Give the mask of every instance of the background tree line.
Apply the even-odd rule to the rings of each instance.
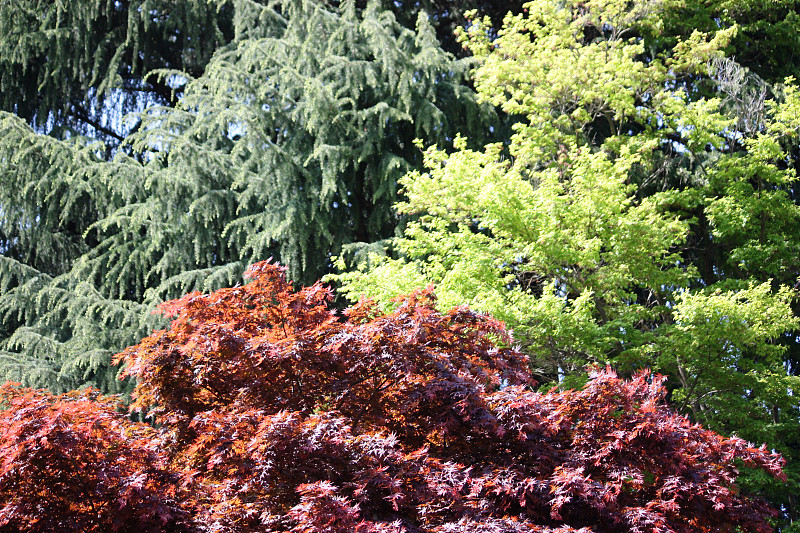
[[[797,184],[800,116],[797,3],[591,0],[583,2],[352,2],[220,0],[216,2],[114,1],[8,2],[0,4],[0,313],[0,374],[5,378],[62,392],[92,383],[107,392],[124,391],[110,358],[161,324],[150,312],[158,303],[194,290],[208,291],[238,282],[245,265],[271,256],[281,261],[298,284],[329,274],[353,300],[366,293],[388,307],[395,295],[434,282],[442,309],[465,303],[506,320],[541,386],[581,386],[587,362],[610,364],[624,376],[646,367],[667,375],[670,404],[710,428],[766,444],[786,457],[788,482],[752,474],[745,484],[783,509],[785,520],[796,520],[800,475],[797,308],[800,236]]]

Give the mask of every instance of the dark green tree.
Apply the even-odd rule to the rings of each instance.
[[[248,11],[272,6],[278,13],[285,10],[279,1],[191,0],[180,2],[169,0],[21,0],[0,2],[0,109],[18,115],[37,128],[59,138],[83,134],[117,147],[138,124],[137,120],[123,121],[124,116],[154,104],[174,106],[183,93],[187,77],[150,75],[155,71],[165,69],[189,74],[193,79],[201,76],[212,56],[235,40],[237,24],[240,30],[254,21],[246,22]],[[463,56],[467,52],[455,40],[454,29],[466,23],[465,11],[475,8],[488,15],[499,25],[508,11],[521,12],[523,1],[501,2],[494,0],[435,0],[413,1],[385,0],[377,3],[383,10],[393,12],[398,23],[413,30],[421,13],[428,17],[444,50]],[[345,3],[337,0],[317,0],[319,4],[334,9]],[[368,0],[356,0],[355,5],[359,10],[367,9]]]
[[[494,112],[479,104],[463,78],[468,65],[442,50],[428,19],[421,13],[414,31],[399,24],[393,14],[374,3],[362,10],[350,2],[335,8],[307,0],[293,0],[263,5],[251,2],[232,3],[235,39],[217,51],[197,78],[189,72],[163,68],[151,74],[158,80],[186,79],[179,101],[151,106],[136,115],[139,124],[110,159],[104,144],[78,136],[64,141],[34,132],[21,117],[6,113],[0,120],[0,281],[4,334],[0,370],[8,378],[63,390],[88,382],[113,391],[115,371],[108,366],[110,354],[136,341],[156,324],[148,311],[161,300],[188,291],[209,289],[237,281],[244,263],[273,256],[288,266],[291,277],[300,282],[320,276],[345,243],[378,241],[393,235],[397,220],[390,207],[396,199],[396,179],[422,163],[413,141],[416,137],[440,143],[460,130],[489,131]]]
[[[226,2],[151,0],[23,0],[0,2],[0,109],[17,114],[33,125],[58,137],[88,135],[116,146],[135,124],[123,124],[123,115],[155,103],[175,103],[182,85],[176,80],[146,75],[154,69],[176,69],[199,77],[215,51],[233,39],[233,6]]]
[[[675,37],[690,35],[693,31],[710,32],[735,26],[738,30],[726,49],[726,54],[769,83],[781,83],[788,76],[800,77],[800,31],[800,3],[796,0],[714,0],[702,1],[690,0],[671,4],[662,14],[662,26],[657,39],[674,43]]]
[[[470,23],[465,13],[475,10],[488,17],[499,28],[505,16],[509,13],[521,13],[526,0],[381,0],[380,5],[385,9],[393,12],[400,23],[408,27],[413,27],[420,12],[425,13],[429,16],[438,38],[444,49],[458,56],[465,56],[470,52],[457,41],[455,34],[457,28],[462,27]],[[357,5],[364,8],[370,0],[357,0]],[[336,0],[327,0],[332,3]]]

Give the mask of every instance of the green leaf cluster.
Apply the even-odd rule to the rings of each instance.
[[[480,61],[474,77],[479,96],[517,119],[510,142],[473,150],[459,136],[450,148],[426,148],[425,172],[411,172],[401,181],[406,200],[397,204],[398,211],[411,217],[403,237],[395,239],[387,253],[348,273],[344,259],[335,278],[352,300],[366,294],[391,307],[393,297],[419,285],[435,284],[442,308],[464,303],[503,319],[514,332],[541,383],[569,388],[583,382],[586,363],[609,364],[626,374],[645,367],[668,375],[672,403],[698,421],[721,432],[733,433],[782,451],[789,461],[789,487],[754,478],[752,487],[788,508],[794,505],[785,494],[797,492],[799,411],[797,372],[791,355],[800,321],[795,310],[800,211],[794,197],[797,177],[793,161],[798,139],[798,98],[793,79],[763,92],[764,83],[724,53],[740,30],[736,25],[682,36],[653,56],[646,36],[660,32],[669,3],[600,0],[584,2],[530,1],[525,14],[509,15],[496,34],[477,15],[460,36]]]

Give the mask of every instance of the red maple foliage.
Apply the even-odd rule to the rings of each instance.
[[[56,396],[44,391],[18,388],[7,382],[0,390],[0,532],[158,532],[188,531],[191,527],[191,515],[176,502],[180,477],[169,470],[167,458],[154,447],[156,431],[147,425],[134,422],[117,411],[117,400],[98,396],[98,392],[89,389]]]
[[[250,283],[204,295],[195,293],[162,305],[160,310],[174,319],[169,329],[156,332],[116,358],[137,381],[133,407],[149,412],[159,423],[156,430],[129,421],[93,392],[61,397],[6,387],[0,429],[5,436],[0,474],[0,524],[20,524],[25,511],[13,511],[18,491],[26,494],[50,521],[88,514],[84,494],[98,494],[109,510],[121,500],[145,523],[160,523],[163,531],[338,533],[402,532],[483,533],[596,531],[621,532],[769,531],[770,507],[741,493],[736,484],[738,468],[757,468],[781,478],[781,458],[734,438],[724,438],[670,412],[664,403],[663,378],[643,373],[626,382],[607,369],[594,371],[589,384],[579,391],[536,393],[524,359],[514,348],[501,323],[463,307],[440,314],[430,288],[400,299],[396,310],[386,314],[366,300],[338,315],[330,308],[331,292],[320,284],[294,291],[280,267],[265,261],[249,268]],[[70,458],[92,453],[98,460],[81,459],[88,467],[56,471],[21,454],[27,433],[49,440],[52,431],[73,432],[82,438],[56,445]],[[78,488],[61,491],[63,503],[47,501],[47,488],[57,478]],[[110,531],[126,531],[125,519],[96,515]],[[134,499],[126,496],[135,477],[141,490]],[[39,415],[23,415],[38,404]],[[109,479],[100,489],[84,489]]]

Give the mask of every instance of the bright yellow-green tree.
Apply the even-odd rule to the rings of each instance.
[[[792,308],[800,248],[800,210],[792,198],[797,176],[788,163],[798,140],[800,100],[792,78],[770,87],[723,52],[740,29],[734,26],[707,33],[696,31],[654,54],[643,36],[659,34],[668,2],[625,2],[617,0],[555,3],[543,0],[530,2],[524,15],[508,16],[496,35],[477,17],[461,36],[480,63],[473,75],[480,97],[517,119],[511,141],[472,151],[460,137],[450,146],[425,148],[426,171],[408,173],[402,181],[406,198],[396,209],[410,218],[403,238],[395,239],[389,256],[371,255],[358,270],[337,276],[353,300],[365,293],[391,306],[391,297],[417,285],[435,284],[442,308],[462,302],[506,320],[543,384],[579,385],[587,363],[610,364],[625,374],[645,366],[668,375],[673,405],[709,427],[769,445],[787,455],[790,480],[786,487],[753,476],[751,488],[765,493],[792,515],[797,512],[790,495],[800,488],[797,435],[800,430],[799,382],[785,351],[800,324]]]

